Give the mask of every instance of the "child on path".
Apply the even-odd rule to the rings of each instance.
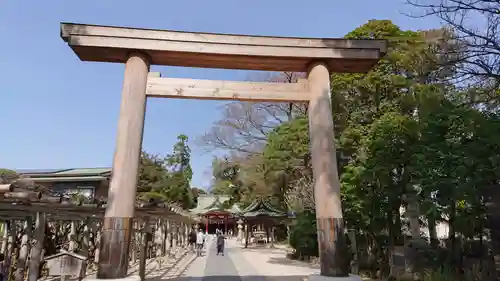
[[[204,235],[202,230],[200,229],[198,232],[196,240],[196,250],[197,256],[201,256],[204,242],[205,238],[205,235]]]

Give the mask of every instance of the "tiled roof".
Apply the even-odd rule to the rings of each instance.
[[[242,211],[241,212],[243,217],[261,217],[265,216],[270,217],[288,217],[288,214],[285,212],[273,207],[264,197],[260,196],[259,196],[246,208]]]
[[[68,182],[91,181],[100,181],[108,179],[111,175],[111,168],[75,168],[73,169],[38,169],[40,170],[30,169],[16,170],[17,173],[21,175],[29,178],[36,182]]]
[[[34,178],[33,180],[40,183],[43,182],[87,182],[102,181],[107,179],[106,177],[100,176],[72,176],[70,177],[44,177]]]
[[[237,213],[241,211],[236,204],[232,206],[229,210],[223,208],[222,204],[231,199],[229,196],[221,195],[214,195],[200,194],[198,198],[198,203],[196,208],[189,210],[194,213],[200,214],[216,210],[220,210],[224,209],[226,211],[233,213]]]
[[[16,172],[22,175],[29,176],[30,178],[53,177],[65,177],[72,176],[70,177],[99,176],[109,176],[111,173],[111,168],[74,168],[72,169],[44,169],[38,170],[32,169],[16,170]]]
[[[111,173],[111,168],[79,168],[75,169],[72,169],[61,171],[56,172],[55,174],[60,175],[89,175],[104,174]]]

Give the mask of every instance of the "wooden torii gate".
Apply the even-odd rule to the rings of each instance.
[[[387,44],[384,40],[355,40],[270,37],[185,32],[65,23],[61,23],[61,36],[82,61],[125,63],[125,70],[115,152],[113,162],[113,172],[103,226],[100,262],[97,277],[101,279],[114,279],[126,277],[135,196],[147,98],[152,97],[283,102],[309,102],[309,125],[315,189],[317,224],[322,277],[348,277],[348,259],[343,250],[345,246],[341,203],[331,109],[330,86],[330,72],[364,73],[369,71],[386,52]],[[240,82],[162,78],[156,74],[149,74],[150,65],[157,65],[277,71],[307,72],[307,79],[291,84]]]

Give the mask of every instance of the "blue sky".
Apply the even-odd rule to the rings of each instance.
[[[371,19],[390,19],[405,29],[424,29],[437,26],[438,22],[431,19],[411,19],[400,13],[412,10],[403,4],[405,0],[356,0],[344,1],[322,0],[255,0],[251,1],[231,0],[184,0],[180,1],[166,0],[133,1],[129,0],[96,0],[76,1],[60,0],[42,1],[6,0],[0,2],[0,118],[2,125],[0,136],[0,167],[15,169],[35,169],[89,167],[106,167],[111,165],[113,155],[124,66],[120,64],[115,64],[80,62],[70,49],[59,37],[59,22],[68,22],[190,31],[283,36],[339,37]],[[143,147],[148,152],[163,154],[170,152],[178,134],[185,134],[192,140],[203,134],[220,115],[220,108],[225,103],[212,101],[152,99],[148,101]],[[173,77],[205,79],[246,80],[250,72],[240,71],[170,67],[152,67],[152,71],[161,71],[163,77]],[[193,186],[209,187],[211,155],[192,144]]]

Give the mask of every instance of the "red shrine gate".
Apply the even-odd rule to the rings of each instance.
[[[204,229],[206,233],[215,233],[216,229],[223,230],[225,234],[229,229],[236,233],[236,220],[235,215],[241,211],[237,206],[227,206],[227,202],[230,198],[228,196],[216,195],[200,195],[198,198],[198,203],[196,208],[190,211],[204,218],[204,224],[200,224],[200,228]]]

